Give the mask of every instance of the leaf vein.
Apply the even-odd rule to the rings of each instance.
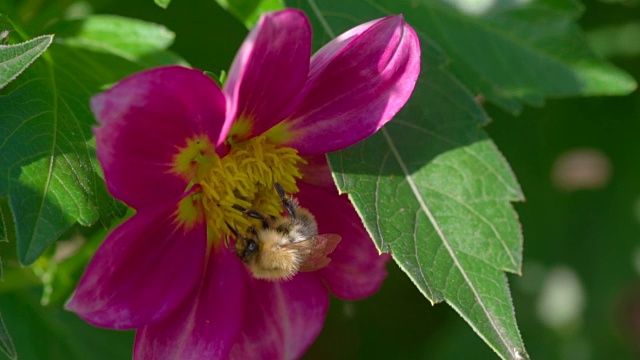
[[[507,341],[499,330],[500,328],[491,312],[486,307],[480,294],[459,260],[455,252],[434,215],[431,212],[417,186],[408,170],[408,169],[387,130],[383,127],[380,131],[382,132],[394,156],[398,162],[411,189],[420,205],[421,208],[426,214],[446,249],[453,261],[456,268],[460,272],[473,294],[478,304],[498,336],[506,350],[510,348]]]
[[[477,160],[501,182],[505,188],[514,193],[520,193],[520,190],[512,187],[496,170],[481,157],[476,153],[472,151],[465,145],[441,135],[441,134],[434,132],[415,124],[407,122],[401,119],[396,119],[392,122],[399,124],[401,124],[419,131],[439,139],[452,145],[455,145],[473,157]]]

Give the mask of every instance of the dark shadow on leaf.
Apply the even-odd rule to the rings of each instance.
[[[74,314],[60,308],[44,307],[39,303],[40,289],[32,289],[4,294],[0,298],[0,308],[3,312],[8,330],[12,336],[19,359],[94,359],[99,360],[131,358],[131,354],[133,347],[134,331],[111,331],[94,327],[81,320]],[[34,339],[38,339],[38,346],[34,346]],[[67,334],[74,334],[73,338]]]
[[[364,174],[376,176],[398,176],[403,177],[418,172],[439,156],[453,150],[467,147],[477,142],[489,141],[488,135],[480,128],[488,123],[489,119],[485,112],[468,91],[451,75],[443,70],[443,65],[432,55],[428,55],[430,49],[423,44],[423,56],[421,74],[411,97],[402,110],[382,129],[370,138],[344,150],[328,155],[335,172],[347,174]],[[403,159],[401,166],[396,159],[397,153]]]

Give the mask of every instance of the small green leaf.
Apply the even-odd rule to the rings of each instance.
[[[155,4],[164,9],[168,8],[169,4],[170,4],[171,0],[154,0]]]
[[[11,337],[8,332],[6,327],[1,312],[0,315],[0,352],[4,353],[9,359],[13,360],[17,360],[17,354]]]
[[[13,45],[0,45],[0,89],[4,88],[7,84],[13,80],[29,66],[34,61],[41,55],[42,55],[52,42],[54,35],[43,35],[22,43]]]
[[[175,34],[164,26],[139,20],[110,15],[95,15],[85,19],[65,22],[57,27],[57,34],[63,39],[63,43],[68,46],[82,48],[89,50],[111,54],[118,56],[133,62],[144,56],[165,50],[174,42]]]
[[[222,70],[220,74],[221,75],[218,75],[212,72],[208,71],[204,71],[205,75],[207,75],[208,76],[218,84],[218,86],[223,87],[226,80],[227,75],[226,71]]]
[[[234,15],[239,20],[244,23],[246,27],[250,29],[256,24],[262,14],[266,12],[281,10],[285,8],[283,0],[216,0],[222,7]]]

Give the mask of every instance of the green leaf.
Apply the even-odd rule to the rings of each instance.
[[[575,0],[545,0],[496,2],[468,0],[464,1],[428,0],[415,1],[403,0],[372,0],[369,6],[380,10],[379,15],[402,13],[407,21],[419,32],[436,42],[450,60],[448,70],[469,87],[474,94],[480,94],[510,112],[517,113],[521,111],[523,104],[541,106],[547,97],[587,95],[626,95],[636,88],[636,81],[625,72],[597,58],[588,47],[583,34],[575,22],[582,9]],[[309,1],[331,21],[344,22],[353,14],[360,13],[366,6],[352,1],[340,2],[336,1],[322,2]]]
[[[41,55],[42,55],[52,42],[54,35],[43,35],[16,45],[0,45],[0,89],[4,88],[7,84],[13,80],[29,66],[34,61]]]
[[[423,59],[421,76],[410,101],[396,118],[375,135],[360,144],[329,156],[339,190],[348,193],[380,251],[389,252],[418,288],[433,303],[446,301],[465,319],[482,339],[504,359],[527,358],[526,351],[517,327],[505,272],[520,273],[522,260],[522,236],[516,214],[509,202],[524,199],[521,190],[510,168],[494,144],[480,128],[488,122],[488,117],[470,93],[453,76],[443,69],[444,56],[431,40],[421,34]],[[350,2],[322,2],[297,3],[311,15],[315,38],[320,38],[316,46],[357,24],[386,15],[387,11],[372,7],[346,12],[342,6]]]
[[[52,246],[55,251],[48,251],[39,258],[31,267],[40,279],[43,287],[43,296],[40,301],[44,305],[54,305],[62,307],[65,302],[69,299],[88,263],[104,240],[107,235],[128,216],[112,223],[110,228],[82,228],[78,226],[74,227]],[[135,212],[131,210],[127,213],[131,215]]]
[[[0,306],[3,310],[8,329],[11,333],[20,360],[38,360],[42,359],[57,360],[78,360],[93,359],[97,360],[130,359],[133,346],[133,331],[111,331],[91,326],[72,313],[60,309],[42,306],[38,300],[38,290],[22,292],[3,294],[0,298]]]
[[[110,15],[95,15],[86,19],[65,22],[55,28],[66,46],[78,48],[115,55],[135,63],[152,66],[157,64],[145,64],[144,60],[150,57],[154,54],[163,52],[174,42],[175,34],[164,26],[139,20]]]
[[[8,332],[3,319],[3,318],[0,312],[0,352],[4,353],[9,359],[16,360],[17,358],[17,354],[11,337]]]
[[[479,118],[482,112],[468,95],[443,73],[433,72],[421,80],[410,104],[396,119],[369,140],[329,157],[339,188],[348,193],[374,239],[378,248],[391,253],[396,261],[428,299],[434,303],[446,300],[502,358],[517,358],[516,351],[524,354],[524,346],[517,330],[513,308],[504,271],[520,273],[522,240],[516,215],[508,201],[523,198],[511,172],[491,140],[477,127]],[[447,125],[438,111],[446,115]]]
[[[11,226],[13,221],[10,217],[10,212],[6,198],[0,198],[0,247],[0,255],[4,253],[6,244],[9,242],[10,233],[13,230]],[[17,354],[11,337],[6,327],[1,312],[0,314],[0,351],[8,358],[12,360],[17,360]],[[0,256],[0,284],[4,284],[4,271],[2,259],[4,257]]]
[[[636,57],[640,55],[640,41],[637,40],[640,38],[640,22],[629,22],[625,23],[619,23],[598,28],[591,31],[587,34],[587,40],[596,53],[605,58],[610,58],[616,56]]]
[[[164,9],[166,9],[169,5],[171,1],[172,0],[154,0],[155,3],[160,7]]]
[[[0,132],[0,196],[7,196],[15,221],[18,255],[23,264],[33,263],[47,247],[76,222],[85,226],[99,222],[106,226],[124,213],[124,207],[115,202],[107,192],[96,159],[91,128],[95,123],[89,107],[89,97],[99,92],[104,85],[113,83],[130,74],[162,61],[176,59],[162,51],[170,43],[165,40],[150,39],[147,45],[139,45],[142,38],[135,36],[109,42],[109,30],[113,39],[123,35],[116,27],[105,27],[98,37],[96,27],[88,26],[93,31],[73,33],[69,38],[78,40],[86,35],[90,40],[118,46],[111,46],[85,48],[76,45],[93,43],[89,41],[78,41],[72,46],[63,45],[68,39],[58,35],[61,44],[53,43],[47,55],[32,64],[19,78],[0,92],[0,121],[3,125]],[[128,22],[119,17],[120,24],[131,29],[139,25],[139,21]],[[105,24],[105,17],[100,16],[97,20],[87,19],[90,24]],[[60,23],[60,28],[73,28],[74,23]]]
[[[9,243],[11,237],[15,242],[15,235],[13,227],[13,219],[11,218],[10,209],[6,198],[0,198],[0,283],[4,282],[3,256],[7,251],[8,248],[6,243]]]
[[[231,13],[239,20],[244,23],[247,28],[251,28],[257,23],[262,13],[280,10],[285,8],[284,4],[282,0],[216,0],[218,4]]]

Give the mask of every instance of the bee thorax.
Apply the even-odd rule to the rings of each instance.
[[[247,259],[246,263],[256,278],[270,280],[287,280],[292,278],[298,271],[302,262],[304,261],[304,255],[292,249],[288,249],[282,245],[289,243],[288,237],[277,231],[272,229],[263,229],[258,231],[257,236],[259,240],[259,250],[254,258]]]
[[[246,231],[250,234],[248,238],[236,233],[236,236],[241,240],[236,248],[236,253],[251,271],[255,278],[275,281],[292,279],[299,271],[316,271],[327,265],[330,260],[326,255],[331,253],[340,240],[340,236],[336,234],[318,235],[318,228],[314,215],[308,210],[300,206],[295,198],[286,196],[282,187],[276,183],[276,189],[283,203],[285,215],[279,217],[267,216],[256,211],[238,206],[236,208],[247,216],[262,221],[262,228],[250,228]]]

